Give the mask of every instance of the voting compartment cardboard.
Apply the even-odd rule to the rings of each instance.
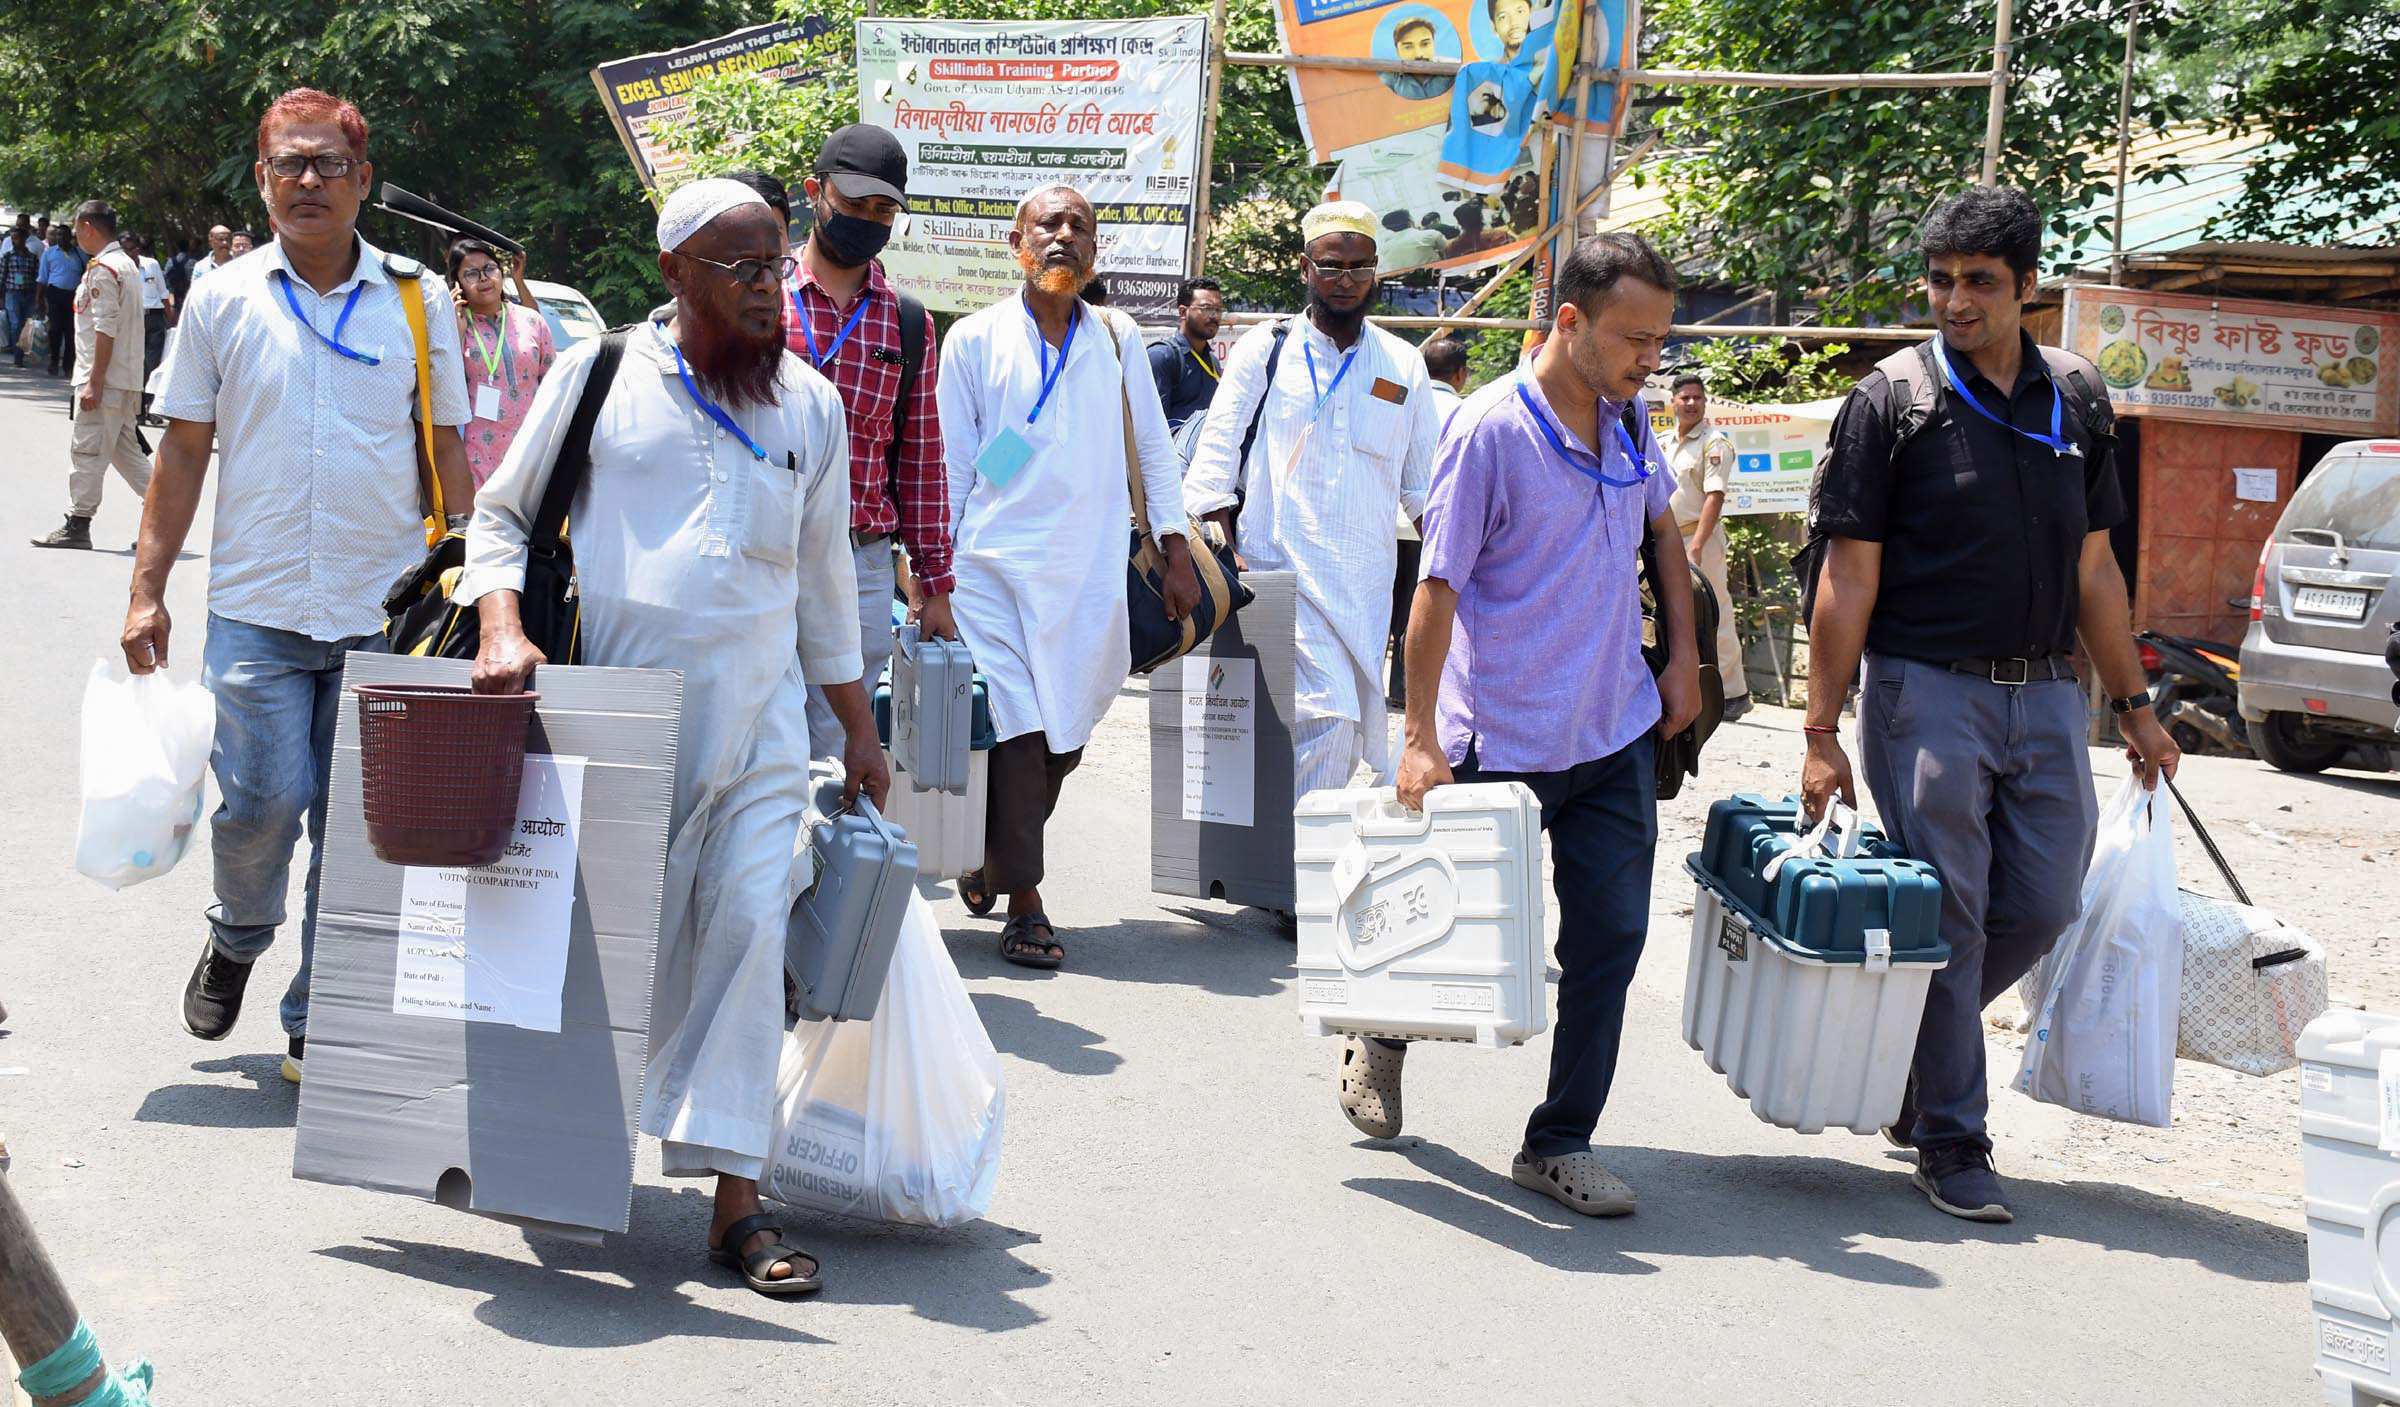
[[[1155,892],[1215,899],[1287,912],[1294,911],[1293,818],[1296,581],[1289,571],[1243,575],[1255,598],[1202,648],[1151,673],[1152,883]]]
[[[294,1167],[296,1177],[409,1195],[583,1240],[628,1227],[635,1132],[641,1107],[682,694],[677,672],[541,665],[518,836],[503,861],[479,871],[388,866],[369,849],[361,808],[358,715],[350,684],[467,684],[470,662],[355,653],[349,657],[333,759],[304,1085],[301,1090]]]

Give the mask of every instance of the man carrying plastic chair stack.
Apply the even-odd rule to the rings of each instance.
[[[1815,576],[1802,811],[1813,822],[1834,794],[1855,805],[1855,787],[1837,730],[1853,678],[1861,683],[1858,730],[1867,781],[1886,830],[1910,855],[1933,864],[1942,882],[1941,936],[1954,956],[1931,980],[1903,1110],[1886,1137],[1919,1153],[1915,1183],[1944,1213],[1998,1223],[2014,1216],[1990,1156],[1982,1008],[2033,968],[2075,918],[2097,824],[2083,690],[2066,657],[2080,635],[2146,783],[2175,772],[2179,751],[2152,714],[2108,531],[2124,518],[2104,390],[2089,361],[2036,343],[2020,328],[2021,305],[2035,293],[2044,221],[2021,191],[1976,187],[1937,206],[1919,236],[1937,338],[1889,357],[1854,388],[1837,418],[1812,498],[1810,555],[1824,554]]]
[[[1422,516],[1440,422],[1423,361],[1405,341],[1367,322],[1378,261],[1373,211],[1353,201],[1319,205],[1303,218],[1306,314],[1297,320],[1254,328],[1228,354],[1216,413],[1205,423],[1184,486],[1189,510],[1214,517],[1232,534],[1236,484],[1244,487],[1237,545],[1251,570],[1295,572],[1297,579],[1295,793],[1348,786],[1362,757],[1381,775],[1390,770],[1381,685],[1397,545],[1394,515]]]
[[[1681,731],[1701,707],[1689,575],[1670,573],[1662,607],[1671,660],[1655,684],[1642,656],[1639,549],[1646,524],[1664,544],[1679,540],[1670,504],[1674,485],[1645,413],[1625,414],[1658,364],[1673,314],[1677,274],[1639,235],[1611,231],[1582,241],[1559,266],[1556,325],[1530,367],[1469,397],[1439,445],[1424,523],[1423,568],[1406,644],[1408,702],[1398,799],[1421,810],[1428,790],[1454,782],[1519,781],[1535,794],[1550,847],[1559,912],[1557,1016],[1546,1099],[1531,1114],[1511,1178],[1584,1215],[1630,1214],[1635,1193],[1596,1160],[1589,1143],[1614,1079],[1626,993],[1646,936],[1657,827],[1653,730]],[[1340,1102],[1351,1123],[1374,1138],[1398,1135],[1403,1043],[1345,1037]]]

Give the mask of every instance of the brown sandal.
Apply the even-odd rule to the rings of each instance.
[[[999,937],[999,955],[1011,964],[1040,969],[1056,969],[1062,964],[1065,954],[1046,915],[1037,911],[1010,917]],[[1030,935],[1037,928],[1045,937],[1037,939]]]
[[[821,1266],[813,1255],[782,1241],[782,1228],[770,1214],[758,1213],[736,1220],[709,1250],[710,1261],[737,1269],[751,1290],[770,1296],[810,1293],[822,1289]],[[742,1255],[737,1248],[761,1231],[774,1233],[777,1242],[755,1253]],[[778,1279],[770,1274],[777,1264],[789,1262],[793,1274]],[[799,1273],[802,1261],[813,1267],[808,1274]]]

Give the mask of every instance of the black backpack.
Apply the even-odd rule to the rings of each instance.
[[[1723,719],[1724,689],[1714,647],[1721,612],[1731,604],[1718,602],[1713,586],[1683,552],[1679,543],[1663,548],[1646,517],[1640,555],[1641,572],[1640,591],[1643,619],[1642,655],[1655,680],[1664,673],[1669,655],[1659,603],[1664,584],[1664,560],[1669,556],[1686,567],[1691,581],[1694,633],[1700,651],[1699,680],[1702,707],[1692,723],[1673,736],[1656,736],[1655,775],[1657,799],[1675,798],[1685,778],[1699,776],[1699,753]],[[1639,445],[1648,414],[1638,395],[1626,408],[1621,421],[1632,442]]]
[[[913,392],[925,352],[926,310],[920,301],[895,289],[898,311],[901,363],[901,378],[894,410],[894,431],[886,453],[886,498],[898,512],[899,467]]]
[[[1884,357],[1875,367],[1889,382],[1884,413],[1891,419],[1892,456],[1896,459],[1911,438],[1932,420],[1943,388],[1943,377],[1933,361],[1931,339]],[[2064,349],[2036,344],[2054,386],[2060,387],[2093,441],[2090,450],[2094,463],[2109,454],[2115,445],[2115,412],[2099,381],[2097,369],[2085,359]],[[1802,549],[1790,559],[1800,587],[1803,627],[1813,621],[1817,585],[1830,538],[1817,527],[1815,505],[1825,466],[1820,460],[1817,484],[1812,485],[1808,533]]]

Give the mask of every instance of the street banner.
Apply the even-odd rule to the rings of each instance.
[[[1788,405],[1750,405],[1711,397],[1707,419],[1731,438],[1737,456],[1722,511],[1724,515],[1805,513],[1817,463],[1828,445],[1831,423],[1844,401],[1840,398]],[[1653,403],[1652,430],[1664,448],[1673,444],[1677,430],[1672,406]]]
[[[888,276],[936,310],[967,313],[1015,294],[1024,278],[1005,241],[1023,196],[1048,185],[1073,185],[1093,202],[1098,219],[1099,267],[1110,303],[1145,321],[1170,321],[1191,238],[1201,184],[1201,111],[1208,52],[1204,17],[1141,20],[1009,22],[861,19],[856,27],[861,120],[892,130],[910,153],[910,215],[881,256]]]
[[[2400,364],[2390,345],[2400,330],[2400,314],[2266,301],[2222,299],[2105,287],[2067,289],[2062,344],[2096,363],[2118,414],[2166,416],[2175,420],[2340,435],[2400,433]]]
[[[688,104],[690,89],[702,79],[721,73],[762,72],[792,87],[810,76],[803,68],[803,45],[829,28],[823,19],[812,17],[800,23],[777,22],[751,27],[683,48],[627,58],[598,66],[590,72],[607,112],[645,186],[656,196],[680,184],[686,160],[681,154],[661,150],[653,138],[654,129],[680,118]]]
[[[1298,67],[1290,73],[1301,124],[1314,161],[1340,164],[1334,183],[1341,196],[1375,208],[1384,231],[1378,242],[1386,274],[1421,267],[1468,269],[1503,261],[1520,251],[1545,223],[1532,141],[1555,112],[1568,117],[1573,60],[1586,18],[1602,27],[1596,50],[1604,67],[1632,62],[1625,0],[1599,0],[1578,10],[1578,0],[1276,0],[1283,48],[1299,55],[1408,61],[1457,60],[1465,65],[1457,75],[1415,75]],[[1598,85],[1587,112],[1586,167],[1606,170],[1606,147],[1621,122],[1620,94],[1611,85]]]

